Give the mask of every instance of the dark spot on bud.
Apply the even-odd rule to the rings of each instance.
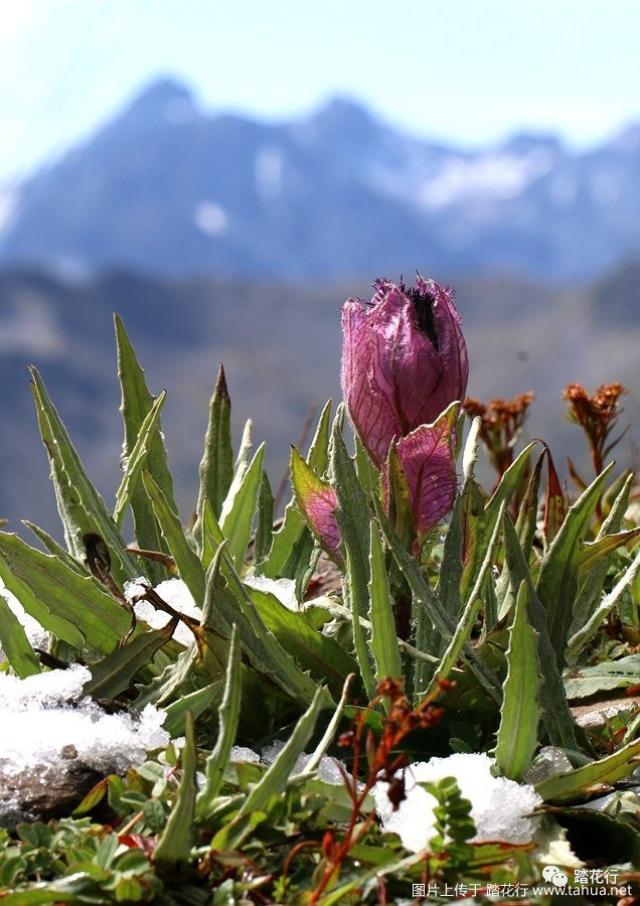
[[[417,327],[430,341],[433,345],[435,349],[439,351],[439,340],[436,328],[433,310],[436,299],[434,294],[417,288],[413,288],[406,292],[413,305]]]

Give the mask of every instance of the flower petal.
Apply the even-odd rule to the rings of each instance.
[[[338,504],[336,493],[330,485],[317,476],[296,448],[292,448],[291,469],[292,482],[296,501],[310,528],[320,544],[333,559],[342,562],[341,537],[335,514]]]
[[[409,489],[414,526],[419,537],[424,537],[452,508],[455,500],[457,481],[454,453],[455,431],[459,405],[453,403],[434,425],[423,425],[397,442],[396,449]]]

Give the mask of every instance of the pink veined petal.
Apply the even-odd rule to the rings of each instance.
[[[343,558],[340,551],[341,543],[341,537],[335,514],[338,504],[337,498],[334,490],[330,487],[321,491],[314,491],[308,496],[305,506],[306,514],[313,531],[317,535],[328,552],[339,559]]]
[[[366,448],[374,461],[379,465],[384,462],[391,440],[400,430],[394,395],[394,389],[385,370],[382,358],[385,352],[385,346],[372,328],[371,312],[366,311],[364,302],[360,300],[348,300],[342,310],[343,342],[342,381],[343,394],[350,416]]]
[[[340,532],[335,514],[338,504],[336,493],[331,486],[316,475],[298,451],[294,447],[291,463],[291,475],[296,501],[312,531],[324,549],[336,560],[342,561]]]
[[[396,448],[408,484],[415,529],[419,536],[424,537],[452,508],[455,500],[457,480],[453,450],[453,419],[445,416],[434,425],[421,426],[398,442]]]
[[[439,349],[438,353],[442,366],[442,377],[428,401],[425,401],[422,411],[423,423],[433,422],[446,408],[451,402],[465,399],[469,374],[468,353],[461,327],[462,319],[455,305],[452,290],[440,287],[433,281],[425,281],[425,285],[435,298],[433,306],[433,314],[436,331],[439,339]]]

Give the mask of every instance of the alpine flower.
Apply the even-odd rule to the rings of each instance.
[[[455,427],[460,406],[451,405],[433,425],[423,425],[401,438],[393,445],[383,475],[387,511],[389,507],[390,487],[393,483],[390,473],[395,462],[399,464],[410,512],[412,527],[418,540],[422,540],[442,519],[453,508],[457,487],[457,478],[455,460]]]
[[[342,389],[351,419],[373,461],[380,467],[385,463],[392,439],[404,437],[422,425],[433,423],[452,402],[464,399],[468,380],[468,354],[461,328],[461,317],[454,303],[453,292],[419,276],[414,287],[406,287],[404,283],[394,284],[386,279],[374,282],[375,293],[370,303],[352,298],[345,303],[342,313],[343,340]]]

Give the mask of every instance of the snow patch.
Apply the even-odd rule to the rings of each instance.
[[[253,575],[244,579],[244,584],[256,590],[271,594],[277,598],[287,609],[297,612],[300,608],[295,592],[295,583],[293,580],[284,578],[275,580],[259,575]]]
[[[437,174],[425,182],[419,194],[422,204],[429,209],[438,209],[472,196],[485,196],[502,199],[515,197],[533,180],[551,169],[553,162],[553,155],[543,149],[537,149],[524,157],[510,154],[494,153],[470,159],[460,158],[447,162]]]
[[[247,747],[237,746],[233,746],[231,750],[230,757],[231,763],[260,763],[260,757],[258,753]]]
[[[0,595],[6,602],[8,606],[23,627],[27,637],[32,647],[42,647],[46,644],[47,633],[35,619],[28,614],[18,600],[3,584],[0,579]],[[0,647],[0,661],[3,661],[2,651]]]
[[[345,766],[339,760],[329,756],[323,756],[320,761],[315,772],[318,778],[327,784],[336,785],[341,785],[345,781],[339,765]],[[284,741],[278,740],[262,748],[262,761],[269,766],[274,762],[285,745]],[[297,759],[291,774],[292,776],[303,772],[313,756],[309,754],[303,753]]]
[[[436,799],[418,784],[426,782],[436,782],[448,777],[455,777],[462,795],[473,805],[471,814],[477,830],[475,842],[502,841],[517,844],[527,843],[533,838],[534,822],[529,816],[542,801],[531,785],[522,785],[507,779],[493,776],[491,772],[495,762],[485,754],[458,753],[444,758],[433,758],[428,761],[413,764],[405,770],[406,798],[395,812],[387,794],[388,783],[380,782],[373,788],[376,809],[385,831],[398,834],[407,849],[416,853],[426,849],[435,834],[435,818],[433,810],[437,803]]]
[[[196,605],[192,595],[182,579],[169,579],[159,584],[155,589],[156,593],[169,605],[182,614],[193,617],[198,620],[202,620],[202,609]],[[171,620],[171,616],[163,611],[158,611],[149,601],[138,601],[134,606],[136,617],[154,629],[163,629]],[[124,591],[125,597],[129,602],[145,592],[144,586],[151,586],[150,582],[143,576],[125,583]],[[173,634],[173,638],[185,647],[189,647],[194,641],[193,635],[186,625],[179,623]]]
[[[234,746],[231,751],[230,762],[235,763],[262,763],[268,766],[272,765],[286,744],[283,740],[277,740],[263,748],[260,755],[250,748]],[[343,776],[340,768],[341,762],[333,757],[323,756],[315,772],[316,776],[325,783],[333,785],[339,785],[343,783]],[[290,776],[302,773],[312,758],[312,754],[301,754],[296,761]]]
[[[6,777],[34,769],[59,765],[65,757],[64,749],[73,746],[75,756],[84,764],[101,772],[122,771],[145,760],[147,751],[166,746],[170,740],[169,734],[161,728],[166,714],[149,704],[138,714],[121,713],[107,714],[98,704],[83,696],[83,687],[90,677],[90,671],[84,666],[74,665],[65,670],[53,670],[21,679],[0,673],[0,725],[10,729],[0,741],[0,769]]]

